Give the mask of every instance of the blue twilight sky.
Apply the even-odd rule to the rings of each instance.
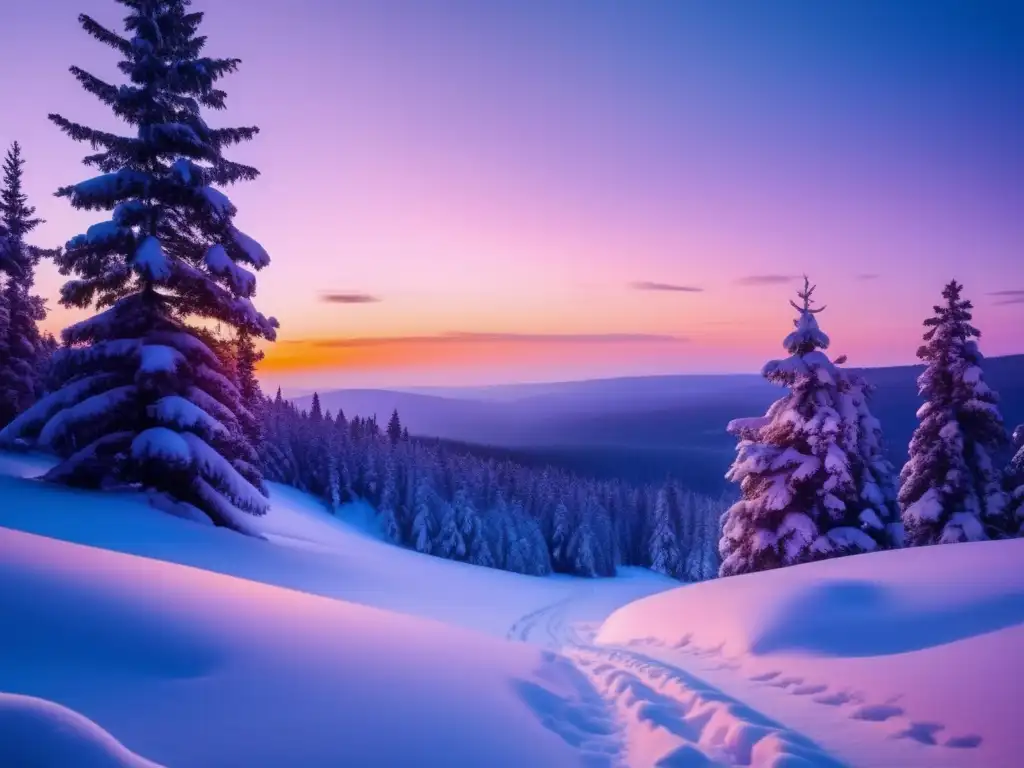
[[[820,318],[837,351],[864,365],[911,362],[924,319],[949,277],[961,279],[975,302],[987,354],[1020,352],[1024,303],[1024,3],[963,1],[721,2],[462,0],[295,2],[197,0],[212,54],[241,57],[241,72],[225,80],[229,109],[214,124],[259,124],[262,135],[231,155],[261,168],[262,178],[230,191],[242,227],[266,245],[275,263],[260,276],[259,307],[282,321],[281,341],[270,350],[262,373],[268,383],[323,384],[472,383],[656,372],[753,370],[782,351],[778,343],[790,328],[793,276],[809,272],[829,310]],[[114,53],[82,33],[75,19],[81,11],[116,27],[124,9],[112,0],[50,0],[5,10],[5,54],[19,72],[0,81],[0,141],[21,140],[27,156],[30,194],[48,223],[39,232],[40,244],[60,243],[103,216],[72,211],[52,190],[90,175],[79,163],[88,148],[72,143],[46,121],[47,112],[114,129],[117,123],[66,74],[72,63],[116,82]],[[39,282],[54,309],[48,325],[57,330],[75,315],[55,306],[60,278],[46,265]]]

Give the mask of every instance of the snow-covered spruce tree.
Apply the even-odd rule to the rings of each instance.
[[[1009,532],[1019,536],[1024,536],[1024,424],[1017,426],[1013,433],[1013,443],[1016,451],[1006,470],[1006,484],[1009,501],[1007,513],[1010,526]]]
[[[0,239],[0,267],[7,275],[0,292],[0,377],[0,427],[7,425],[15,416],[28,408],[42,392],[41,364],[48,351],[39,330],[37,323],[45,318],[45,307],[42,298],[32,295],[35,267],[44,252],[27,244],[24,238],[43,221],[35,216],[35,209],[28,204],[22,185],[24,162],[19,144],[14,142],[4,158],[2,187],[0,191],[0,221],[5,234]]]
[[[845,445],[851,448],[855,445],[851,467],[863,507],[859,517],[862,527],[873,532],[875,537],[884,532],[880,542],[890,547],[903,547],[905,537],[897,499],[897,476],[895,468],[885,454],[881,422],[871,413],[870,402],[874,387],[859,373],[838,368],[846,359],[836,360],[840,398],[840,411],[843,421]]]
[[[918,379],[918,390],[925,401],[918,412],[919,423],[910,442],[909,459],[901,472],[899,498],[908,544],[913,546],[981,540],[1007,535],[1010,531],[1009,510],[1000,472],[992,462],[1007,445],[1007,434],[998,407],[998,396],[984,383],[981,365],[983,359],[975,340],[981,334],[972,324],[971,301],[961,298],[962,285],[953,280],[943,288],[944,304],[934,306],[934,316],[925,320],[924,343],[916,354],[927,366]]]
[[[814,287],[805,278],[803,290],[798,292],[801,304],[790,302],[798,313],[794,331],[783,340],[790,357],[768,363],[762,372],[769,381],[789,389],[789,393],[774,403],[764,417],[732,421],[727,429],[740,438],[736,458],[726,478],[740,484],[742,498],[727,511],[720,548],[722,577],[870,550],[890,545],[890,530],[885,527],[889,514],[868,487],[876,480],[861,452],[861,429],[864,424],[859,406],[851,402],[858,391],[853,380],[824,354],[830,339],[819,329],[816,317],[824,308],[812,308]]]
[[[420,477],[416,486],[411,534],[414,548],[418,551],[430,555],[434,550],[434,532],[435,526],[432,505],[434,501],[434,494],[429,476],[425,474]]]
[[[465,542],[458,524],[456,507],[451,503],[446,502],[442,503],[442,512],[436,549],[439,556],[447,559],[464,560],[466,555],[466,549]]]
[[[668,482],[659,490],[653,512],[653,521],[651,538],[649,543],[651,570],[673,577],[679,577],[682,557],[678,545],[678,539],[674,522],[678,505],[677,489],[674,483]]]
[[[0,226],[0,339],[6,338],[7,330],[9,326],[9,312],[6,303],[6,299],[4,295],[4,287],[9,279],[8,275],[12,268],[8,259],[9,247],[6,232],[1,223]]]
[[[397,492],[394,463],[390,453],[385,457],[385,469],[380,506],[380,513],[381,529],[386,541],[398,543],[401,537],[399,527],[396,516]]]
[[[245,410],[240,415],[242,428],[253,447],[259,450],[263,445],[265,438],[263,431],[265,421],[263,411],[266,407],[266,401],[256,376],[256,365],[266,356],[262,350],[258,350],[249,332],[243,328],[237,335],[233,343],[235,359],[235,370],[237,387]]]
[[[585,514],[581,518],[579,525],[575,530],[569,544],[569,554],[572,564],[573,573],[588,577],[595,577],[598,573],[595,551],[595,539],[589,516]]]
[[[467,556],[472,551],[474,539],[480,535],[480,521],[470,494],[464,480],[454,495],[452,503],[456,514],[456,524],[460,535],[463,541]]]
[[[721,534],[721,509],[728,505],[721,501],[704,498],[698,502],[700,510],[698,521],[701,531],[699,547],[694,554],[694,563],[689,578],[696,581],[701,581],[715,578],[718,574],[721,562],[718,550],[718,544]]]
[[[218,524],[248,531],[250,516],[264,514],[267,505],[257,458],[237,414],[245,412],[241,397],[197,321],[217,322],[253,337],[274,339],[277,322],[258,313],[250,300],[255,290],[255,276],[245,265],[259,270],[270,262],[264,249],[232,224],[236,209],[217,187],[257,177],[257,170],[225,159],[223,149],[254,137],[258,128],[208,128],[200,108],[223,109],[226,95],[215,84],[238,66],[238,60],[203,58],[204,38],[196,33],[203,14],[188,12],[189,0],[117,0],[128,8],[123,37],[86,16],[79,17],[85,31],[120,54],[119,68],[129,82],[115,87],[74,66],[71,71],[80,84],[136,130],[127,137],[83,126],[53,114],[50,119],[71,137],[99,150],[84,160],[104,174],[58,191],[77,209],[112,211],[112,217],[71,240],[57,262],[62,273],[78,276],[63,286],[61,302],[68,306],[105,308],[100,314],[66,329],[58,367],[63,386],[20,417],[5,430],[5,438],[35,434],[37,443],[66,457],[48,476],[52,480],[93,486],[111,483],[149,486],[201,509]]]
[[[550,555],[553,567],[557,572],[568,572],[569,568],[568,557],[568,545],[571,534],[568,508],[564,500],[559,501],[554,511],[552,527]]]

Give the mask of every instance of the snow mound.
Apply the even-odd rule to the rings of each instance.
[[[1024,540],[1014,540],[896,550],[833,560],[682,587],[648,597],[621,608],[606,620],[596,638],[603,646],[634,649],[700,675],[701,679],[826,746],[829,752],[859,765],[954,766],[1015,765],[1024,751],[1018,683],[1024,678],[1024,570]]]
[[[551,722],[551,710],[573,712],[593,709],[564,660],[526,644],[510,643],[437,623],[167,563],[0,529],[0,617],[0,689],[58,701],[109,729],[119,740],[160,763],[173,766],[406,765],[570,766],[592,764],[614,747],[606,742],[590,748],[565,733],[563,721]],[[53,706],[11,716],[0,705],[0,756],[5,748],[4,727],[22,732],[13,748],[80,749],[100,744],[122,760],[88,763],[74,751],[75,759],[50,761],[51,752],[41,752],[37,762],[0,759],[1,765],[151,766],[117,749],[86,722]],[[47,729],[64,732],[59,743],[39,739]]]
[[[157,764],[142,758],[128,750],[112,736],[86,717],[53,702],[29,696],[0,693],[0,765],[43,768],[71,766],[78,768],[160,768]]]

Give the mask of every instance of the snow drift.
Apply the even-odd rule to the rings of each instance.
[[[33,697],[0,693],[0,764],[7,766],[75,766],[79,768],[161,768],[155,764],[130,752],[108,733],[80,714],[54,703]]]
[[[882,765],[896,753],[902,765],[1013,765],[1024,755],[1024,733],[1020,728],[1019,684],[1024,678],[1024,541],[1016,540],[899,550],[851,557],[683,587],[645,598],[618,610],[603,625],[597,637],[601,644],[642,648],[647,655],[699,673],[703,679],[810,736],[853,764]]]
[[[269,484],[272,504],[267,514],[252,520],[265,542],[154,510],[143,494],[78,491],[27,479],[44,474],[53,464],[52,457],[0,452],[0,526],[81,544],[182,564],[282,587],[439,620],[502,637],[520,616],[564,597],[576,581],[568,578],[540,579],[448,561],[390,545],[372,537],[373,512],[361,505],[347,505],[333,517],[312,497],[283,485]]]
[[[0,735],[15,727],[24,736],[0,749],[0,763],[20,765],[18,747],[31,748],[32,734],[61,733],[50,749],[92,750],[109,758],[92,764],[138,768],[147,764],[126,750],[168,766],[279,765],[455,765],[560,766],[580,764],[588,752],[577,749],[588,729],[584,718],[573,735],[550,727],[552,712],[574,709],[581,680],[570,662],[525,644],[508,643],[436,623],[176,565],[0,529],[0,613],[5,619],[0,638],[0,688],[59,703],[85,718],[45,702],[23,707],[24,699],[5,697],[0,701]],[[64,765],[51,750],[37,764]],[[99,728],[113,734],[123,749]]]

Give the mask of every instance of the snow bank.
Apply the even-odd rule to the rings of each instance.
[[[172,564],[0,529],[0,617],[0,689],[57,702],[83,715],[88,721],[52,704],[5,696],[0,702],[0,764],[8,748],[39,748],[41,765],[145,766],[90,722],[96,723],[129,749],[168,766],[403,765],[572,766],[608,759],[586,747],[586,735],[607,726],[580,694],[585,687],[579,672],[566,660],[526,644],[506,642],[436,623]],[[72,761],[50,759],[67,747],[75,750]],[[20,736],[6,745],[5,729],[15,729]],[[60,739],[40,741],[42,735],[59,731]],[[101,755],[91,763],[79,757]]]
[[[859,765],[884,765],[899,741],[901,765],[1014,765],[1024,753],[1019,686],[1024,674],[1024,540],[1015,540],[888,551],[719,580],[680,588],[645,598],[618,610],[603,625],[597,637],[600,644],[643,649],[643,653],[700,675],[704,680],[828,746],[829,750]]]
[[[580,583],[569,577],[536,578],[444,560],[391,545],[366,534],[370,523],[365,506],[344,505],[335,517],[308,495],[288,487],[270,483],[270,509],[261,517],[248,516],[255,530],[269,541],[254,540],[226,530],[202,526],[154,509],[144,494],[94,492],[70,489],[23,479],[42,475],[54,462],[47,456],[0,452],[0,526],[107,549],[187,565],[264,583],[439,620],[503,637],[521,616],[562,599]],[[665,588],[668,582],[651,576],[652,590]]]
[[[0,766],[75,766],[79,768],[160,768],[156,764],[140,757],[127,749],[108,733],[87,718],[73,711],[52,702],[32,697],[0,693]]]

